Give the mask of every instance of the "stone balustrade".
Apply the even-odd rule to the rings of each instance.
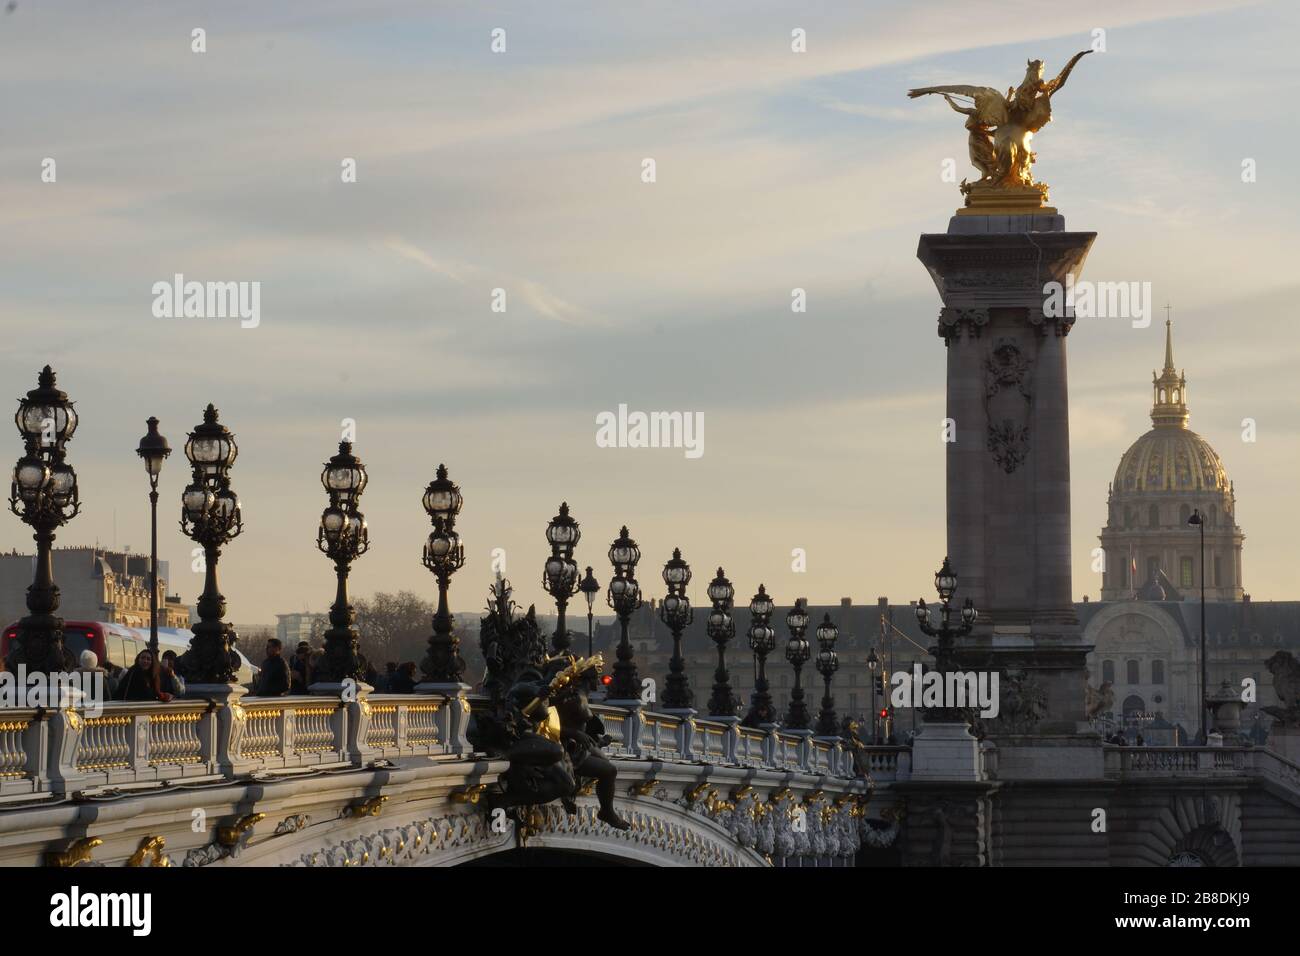
[[[110,789],[159,787],[184,781],[239,779],[258,775],[365,766],[412,757],[471,755],[468,734],[473,706],[487,706],[484,698],[435,694],[359,694],[354,701],[329,693],[273,698],[244,697],[237,689],[224,698],[188,698],[167,703],[109,702],[92,718],[77,710],[0,710],[0,803],[45,795]],[[814,737],[810,731],[741,727],[737,718],[698,718],[690,712],[661,712],[642,708],[598,704],[594,706],[612,739],[606,751],[615,758],[798,773],[847,779],[856,777],[853,753],[836,737]],[[906,748],[874,747],[857,755],[875,781],[884,782],[907,777]]]
[[[0,801],[17,801],[35,796],[117,788],[155,787],[190,780],[237,779],[265,773],[317,768],[369,766],[381,760],[466,753],[469,706],[463,698],[431,694],[359,696],[355,701],[327,695],[268,698],[245,697],[236,690],[225,699],[183,699],[166,703],[108,702],[92,717],[79,710],[0,709]]]

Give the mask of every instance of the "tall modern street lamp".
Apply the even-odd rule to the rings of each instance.
[[[764,724],[776,723],[776,714],[770,691],[765,668],[767,655],[775,648],[775,633],[769,622],[774,609],[774,604],[761,583],[750,604],[751,623],[748,632],[748,642],[755,659],[755,681],[749,710],[741,724],[747,727],[758,727]]]
[[[557,627],[552,639],[553,652],[558,655],[567,654],[571,644],[566,622],[566,610],[569,599],[578,592],[579,580],[577,564],[573,559],[574,549],[581,536],[578,523],[570,515],[568,506],[566,502],[561,504],[558,514],[550,521],[545,534],[552,551],[545,564],[542,579],[543,588],[555,599],[557,607]]]
[[[439,464],[435,478],[427,487],[422,499],[424,507],[431,520],[432,530],[423,549],[423,563],[436,577],[439,593],[438,607],[433,620],[433,633],[428,643],[428,651],[420,666],[427,681],[438,684],[460,684],[466,666],[459,652],[459,639],[454,635],[447,597],[451,576],[464,565],[464,548],[454,528],[463,500],[459,487],[449,479],[446,464]]]
[[[369,549],[368,528],[358,503],[369,479],[362,461],[352,454],[352,443],[343,440],[337,453],[324,466],[320,479],[327,494],[328,503],[321,516],[317,539],[317,548],[333,562],[336,575],[336,595],[329,614],[330,628],[324,633],[324,651],[313,682],[340,683],[349,679],[359,683],[365,677],[365,664],[359,653],[359,635],[355,625],[355,610],[349,599],[348,580],[351,564]]]
[[[942,567],[935,575],[935,586],[941,601],[938,627],[934,625],[924,599],[919,599],[915,611],[920,629],[927,635],[938,638],[938,644],[930,649],[935,659],[937,672],[946,676],[952,665],[952,656],[955,638],[971,633],[977,614],[972,600],[967,598],[960,610],[960,624],[953,624],[951,602],[957,586],[957,576],[950,565],[949,558],[945,557]],[[927,722],[962,722],[966,717],[959,708],[945,707],[928,709],[926,716]]]
[[[807,730],[810,722],[810,715],[804,699],[804,693],[801,682],[802,667],[810,657],[810,646],[805,636],[808,618],[802,599],[798,599],[792,609],[787,613],[786,622],[790,635],[785,648],[786,659],[794,667],[794,682],[784,725],[790,730]]]
[[[239,452],[231,432],[219,422],[217,409],[210,403],[204,411],[203,422],[190,433],[184,450],[192,468],[192,482],[183,490],[181,526],[184,533],[204,549],[205,585],[197,603],[200,622],[194,625],[191,645],[178,662],[178,668],[188,683],[196,685],[230,685],[235,683],[240,660],[234,649],[237,639],[234,628],[224,621],[226,602],[218,587],[217,568],[222,548],[242,532],[242,517],[238,498],[230,486],[229,471]]]
[[[1206,717],[1207,709],[1207,652],[1206,629],[1205,578],[1205,541],[1204,534],[1205,524],[1203,515],[1196,508],[1188,519],[1188,525],[1198,527],[1200,534],[1200,700],[1199,742],[1203,747],[1208,742]]]
[[[150,577],[151,598],[150,603],[150,632],[149,647],[154,659],[158,661],[158,584],[157,527],[158,481],[164,460],[170,455],[171,450],[166,438],[158,432],[159,419],[151,416],[147,421],[147,433],[140,441],[136,451],[144,463],[150,482],[151,526]]]
[[[587,566],[585,575],[579,585],[579,589],[584,596],[587,604],[588,642],[588,657],[593,656],[593,607],[596,596],[600,590],[600,585],[593,575],[593,570],[592,566]]]
[[[734,588],[725,575],[723,569],[719,567],[715,579],[708,585],[707,593],[713,606],[706,623],[707,635],[717,645],[718,661],[708,707],[709,716],[734,718],[739,707],[739,701],[731,689],[725,660],[726,646],[735,634],[735,623],[731,613],[734,599]]]
[[[613,678],[609,691],[609,700],[640,700],[641,688],[629,635],[631,613],[643,607],[639,585],[634,576],[640,553],[635,541],[630,538],[627,526],[623,526],[619,536],[610,547],[608,555],[613,569],[613,575],[608,587],[607,601],[616,614],[620,625],[621,637],[612,671]]]
[[[694,613],[686,593],[686,588],[692,576],[689,564],[682,558],[680,549],[674,549],[672,558],[665,564],[662,574],[668,592],[660,605],[660,618],[671,631],[673,639],[673,650],[663,698],[663,705],[668,709],[683,710],[693,707],[694,695],[690,688],[681,646],[682,630],[693,622]]]
[[[838,636],[838,628],[831,620],[829,613],[825,613],[823,622],[817,627],[816,632],[819,649],[815,662],[816,668],[824,680],[824,691],[816,729],[819,736],[836,736],[839,732],[839,725],[835,712],[835,704],[831,689],[832,679],[839,667],[838,657],[835,647]]]
[[[73,669],[63,643],[63,620],[56,615],[61,596],[53,577],[52,548],[56,530],[79,513],[79,495],[75,471],[65,460],[65,444],[75,431],[78,419],[73,404],[57,386],[55,374],[47,364],[38,376],[38,386],[21,399],[15,421],[26,451],[14,468],[9,505],[12,512],[33,529],[37,552],[34,581],[27,591],[26,602],[29,614],[18,623],[16,640],[7,662],[11,671],[21,664],[30,672],[55,672]]]
[[[879,718],[877,703],[876,676],[876,671],[880,663],[874,647],[869,650],[867,662],[871,687],[872,729],[872,743],[878,743],[880,737],[878,724]]]

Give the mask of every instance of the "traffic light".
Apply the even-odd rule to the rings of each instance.
[[[884,688],[884,675],[877,675],[874,677],[875,691],[878,695],[883,695],[885,691]]]

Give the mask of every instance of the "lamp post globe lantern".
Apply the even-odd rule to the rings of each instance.
[[[784,725],[791,730],[807,730],[810,722],[810,716],[804,698],[804,693],[801,682],[802,667],[810,659],[810,645],[805,636],[808,618],[802,599],[798,599],[792,609],[787,613],[786,622],[790,635],[785,647],[785,657],[794,669],[794,682]]]
[[[723,568],[719,567],[715,578],[708,584],[707,593],[713,607],[707,619],[706,630],[709,637],[716,645],[718,657],[708,708],[709,716],[735,719],[740,703],[730,686],[725,657],[727,645],[735,635],[736,628],[732,613],[735,589],[725,575]]]
[[[956,638],[970,634],[977,619],[978,613],[970,597],[965,600],[959,613],[960,623],[954,624],[951,603],[957,588],[957,575],[950,565],[949,558],[945,557],[941,568],[935,575],[935,586],[940,598],[939,621],[937,626],[924,599],[918,600],[915,610],[919,627],[926,635],[937,638],[937,643],[929,649],[935,660],[935,668],[942,677],[952,669],[952,657]],[[926,710],[926,722],[956,723],[965,721],[965,715],[957,708],[943,706]]]
[[[551,547],[551,555],[543,567],[542,586],[555,600],[557,608],[557,623],[555,632],[552,637],[552,647],[555,654],[562,655],[567,653],[571,645],[571,638],[567,628],[566,612],[569,599],[578,592],[580,583],[577,564],[573,559],[574,550],[581,536],[579,524],[570,514],[567,502],[562,502],[558,513],[549,523],[546,529],[546,538]]]
[[[608,587],[607,601],[617,615],[621,634],[612,671],[609,700],[640,701],[641,688],[629,632],[631,614],[642,607],[641,591],[634,575],[641,553],[625,525],[608,551],[614,573]]]
[[[672,557],[664,566],[662,576],[668,591],[660,606],[660,618],[673,635],[673,649],[662,702],[667,709],[686,710],[693,707],[694,695],[690,688],[681,647],[682,631],[693,622],[694,614],[686,593],[686,588],[691,578],[691,570],[688,563],[682,558],[680,549],[674,549]]]
[[[585,575],[579,584],[579,589],[584,596],[587,604],[588,642],[588,657],[593,656],[593,608],[596,596],[600,590],[600,584],[594,576],[592,566],[587,566]]]
[[[20,399],[14,422],[24,443],[24,453],[14,466],[9,509],[32,529],[37,548],[34,578],[26,597],[27,615],[19,621],[7,663],[11,671],[21,664],[32,674],[72,670],[73,663],[63,643],[63,620],[56,615],[61,596],[53,575],[52,550],[56,530],[79,513],[79,492],[75,470],[66,461],[65,445],[75,431],[79,419],[72,402],[57,386],[55,373],[47,364],[39,374],[37,386]]]
[[[234,685],[240,661],[235,649],[237,636],[233,627],[224,621],[226,602],[219,589],[217,571],[222,548],[243,531],[241,508],[230,483],[229,470],[239,452],[233,435],[219,420],[218,410],[210,403],[204,410],[203,421],[190,432],[185,447],[185,454],[191,465],[191,483],[182,492],[181,529],[204,551],[205,583],[197,604],[200,621],[192,626],[193,636],[190,647],[176,664],[188,685]]]
[[[835,704],[831,689],[831,683],[834,675],[839,669],[838,657],[835,647],[839,632],[837,626],[832,622],[829,613],[825,613],[823,621],[818,625],[815,633],[819,648],[815,661],[815,667],[824,679],[824,692],[818,717],[816,731],[819,736],[838,736],[839,724],[835,712]]]
[[[327,504],[321,515],[317,537],[317,548],[333,562],[336,578],[336,594],[329,613],[330,627],[323,636],[323,653],[311,677],[311,683],[328,685],[329,691],[349,680],[359,685],[365,677],[366,662],[359,652],[359,634],[355,625],[356,617],[349,595],[348,580],[352,563],[369,550],[368,528],[359,506],[361,496],[368,482],[368,475],[364,465],[354,454],[351,442],[341,441],[337,452],[324,466],[320,481],[327,494]]]
[[[774,603],[761,583],[750,603],[751,624],[748,630],[747,639],[755,660],[755,681],[749,710],[742,721],[742,726],[753,727],[776,723],[776,714],[766,674],[766,658],[775,647],[775,633],[769,622],[774,609]]]
[[[158,660],[158,590],[157,567],[158,563],[157,526],[158,482],[164,460],[170,455],[171,449],[166,439],[158,430],[159,420],[152,416],[147,419],[147,433],[141,438],[136,451],[144,463],[150,484],[151,538],[150,561],[150,631],[149,648],[155,660]]]
[[[433,621],[433,633],[428,642],[428,650],[421,664],[426,681],[436,684],[461,686],[465,663],[459,652],[459,639],[454,635],[448,601],[448,593],[451,576],[464,565],[464,549],[454,526],[463,502],[459,487],[449,479],[446,464],[439,464],[435,478],[426,488],[422,501],[433,528],[424,547],[423,563],[436,577],[439,594],[438,606]]]

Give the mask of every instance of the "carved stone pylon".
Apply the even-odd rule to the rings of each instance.
[[[1046,712],[1036,733],[1075,733],[1085,720],[1082,676],[1089,647],[1081,641],[1071,588],[1070,487],[1066,343],[1074,315],[1054,315],[1049,283],[1067,287],[1067,274],[1078,280],[1096,233],[1066,231],[1061,215],[953,217],[947,233],[921,235],[918,256],[933,278],[943,303],[938,329],[947,349],[947,413],[955,440],[947,444],[947,551],[960,574],[958,601],[971,597],[980,613],[975,631],[957,644],[956,660],[961,668],[1029,671],[1047,696]]]

